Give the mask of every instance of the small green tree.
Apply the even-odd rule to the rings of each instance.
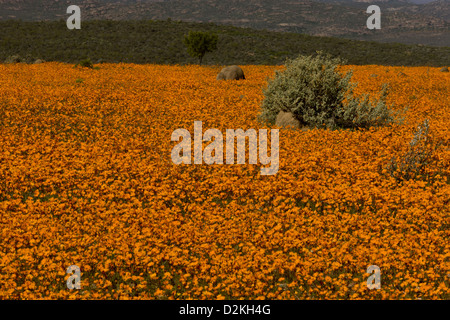
[[[193,57],[198,57],[200,66],[203,58],[206,52],[211,52],[217,49],[218,35],[199,31],[189,31],[189,34],[184,36],[184,43],[186,46],[189,54]]]

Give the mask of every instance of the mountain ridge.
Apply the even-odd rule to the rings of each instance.
[[[415,4],[405,0],[388,1],[384,0],[296,0],[281,3],[273,0],[184,0],[150,0],[146,1],[130,0],[86,0],[78,2],[82,12],[82,20],[164,20],[168,19],[197,22],[213,22],[218,24],[286,32],[294,32],[320,36],[327,36],[361,40],[442,46],[450,46],[450,0],[438,0],[424,4]],[[68,0],[0,0],[0,20],[19,19],[26,21],[42,21],[67,19],[66,9],[73,2]],[[379,4],[382,11],[381,22],[381,30],[369,30],[366,26],[366,21],[369,16],[365,11],[369,4]]]

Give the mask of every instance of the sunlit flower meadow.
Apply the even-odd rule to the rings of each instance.
[[[391,87],[387,102],[397,110],[408,107],[403,124],[365,130],[298,130],[280,129],[279,171],[276,175],[260,176],[260,164],[173,165],[171,133],[182,127],[192,132],[195,120],[203,121],[203,129],[216,128],[225,133],[227,129],[265,128],[256,119],[263,97],[262,89],[280,66],[242,66],[247,80],[235,81],[216,81],[220,66],[173,66],[118,64],[101,64],[97,70],[59,63],[28,65],[20,63],[0,66],[0,299],[450,299],[450,74],[426,67],[342,66],[343,71],[354,69],[352,81],[358,83],[356,94],[368,93],[375,98],[384,82]],[[393,156],[400,157],[406,153],[414,132],[425,119],[429,119],[431,138],[442,143],[433,153],[425,175],[409,180],[398,179],[386,169]],[[66,269],[73,264],[81,268],[81,289],[68,290]],[[368,290],[366,270],[372,264],[381,269],[381,288]]]

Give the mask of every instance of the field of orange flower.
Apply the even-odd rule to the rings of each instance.
[[[247,81],[216,81],[215,77],[221,67],[102,64],[98,70],[78,68],[63,63],[47,63],[38,65],[0,65],[0,299],[418,299],[450,299],[450,129],[450,75],[435,68],[418,67],[344,66],[343,70],[354,69],[353,81],[358,83],[356,93],[368,92],[375,97],[383,83],[389,83],[391,89],[387,102],[397,108],[409,107],[404,124],[366,130],[280,130],[280,168],[276,175],[260,176],[260,165],[174,165],[170,156],[172,148],[171,133],[178,128],[185,128],[192,133],[195,119],[203,122],[203,129],[216,128],[225,133],[227,129],[263,128],[256,120],[263,97],[262,88],[278,66],[243,66]],[[425,118],[429,118],[432,137],[445,143],[433,155],[436,166],[429,166],[430,179],[395,180],[385,169],[391,158],[405,154],[415,129]],[[68,290],[66,268],[75,264],[81,268],[81,290]],[[369,265],[378,265],[381,271],[381,289],[368,290],[366,283]]]

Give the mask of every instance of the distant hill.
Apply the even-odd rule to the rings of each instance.
[[[429,16],[433,16],[438,17],[448,22],[450,21],[450,1],[448,0],[439,0],[431,3],[425,4],[421,6],[417,6],[417,7],[413,9],[417,12],[421,11],[421,14]]]
[[[408,2],[411,2],[415,4],[424,4],[429,3],[437,0],[411,0]]]
[[[425,4],[437,1],[439,0],[318,0],[316,1],[331,3],[335,3],[351,5],[362,4],[368,6],[366,5],[373,4],[382,4],[382,5],[386,4],[390,6],[390,7],[395,6],[406,6],[411,4],[415,5],[420,4]]]
[[[199,61],[189,56],[183,42],[184,35],[191,30],[205,31],[217,33],[219,37],[218,50],[205,56],[203,64],[218,65],[240,64],[238,65],[255,64],[275,65],[284,63],[287,58],[294,58],[301,54],[310,55],[320,50],[333,56],[346,59],[349,64],[364,65],[371,64],[401,66],[428,66],[439,67],[450,64],[450,47],[433,47],[349,40],[327,37],[312,36],[294,33],[285,33],[205,23],[166,21],[87,21],[82,23],[82,30],[67,30],[65,21],[35,22],[26,22],[14,21],[0,22],[0,61],[4,61],[14,55],[18,55],[27,62],[32,62],[37,59],[75,63],[89,57],[94,63],[105,62],[149,63],[160,64],[195,64]]]
[[[418,5],[405,0],[298,0],[294,1],[264,0],[151,0],[144,1],[133,0],[87,0],[76,2],[82,10],[82,20],[143,20],[147,19],[160,20],[168,19],[201,22],[212,22],[220,24],[314,35],[338,37],[361,40],[442,46],[450,46],[450,0],[440,0]],[[75,2],[68,0],[0,0],[0,20],[17,19],[32,21],[67,19],[66,8]],[[366,26],[366,21],[369,15],[366,10],[369,4],[378,4],[382,11],[381,30],[369,30]]]

